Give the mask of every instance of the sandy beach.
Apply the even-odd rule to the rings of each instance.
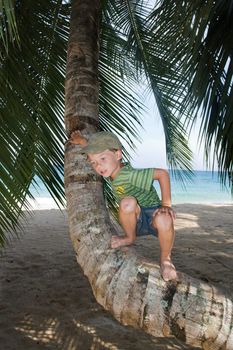
[[[193,349],[172,338],[154,338],[130,327],[122,326],[94,300],[90,286],[76,262],[75,255],[69,239],[66,212],[52,209],[34,211],[32,216],[24,226],[24,233],[20,234],[20,239],[13,238],[11,243],[0,257],[1,262],[0,273],[0,350],[34,350],[38,349],[75,350],[140,350],[144,349],[148,350]],[[233,290],[233,206],[185,205],[176,205],[177,219],[175,224],[176,230],[176,239],[173,254],[173,260],[178,270],[215,285],[229,293]],[[146,237],[137,239],[136,248],[139,253],[158,262],[158,241],[152,237]]]

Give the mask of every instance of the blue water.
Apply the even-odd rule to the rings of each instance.
[[[208,204],[233,204],[233,198],[231,195],[230,188],[223,188],[218,178],[217,172],[212,173],[211,171],[194,171],[195,177],[194,175],[192,182],[186,182],[185,189],[180,181],[175,180],[171,174],[171,178],[172,200],[173,204],[189,203]],[[37,179],[38,185],[38,190],[32,189],[32,192],[36,199],[42,197],[47,198],[51,197],[47,190],[41,181]],[[155,181],[155,186],[159,193],[159,188]]]
[[[210,204],[233,204],[233,198],[229,186],[225,187],[220,183],[217,172],[205,171],[195,171],[194,173],[195,175],[192,180],[192,182],[186,182],[184,187],[180,181],[176,181],[171,175],[172,200],[174,204],[187,203]]]

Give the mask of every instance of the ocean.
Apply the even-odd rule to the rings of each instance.
[[[217,172],[205,171],[194,171],[194,176],[191,182],[186,182],[184,187],[180,181],[178,181],[171,175],[172,204],[180,204],[187,203],[200,204],[223,205],[233,205],[233,198],[229,187],[223,187],[219,181]],[[41,181],[37,177],[38,186],[37,190],[31,188],[32,193],[36,199],[36,203],[30,200],[33,209],[54,209],[58,208],[56,204],[45,187]],[[155,186],[159,193],[160,193],[158,184],[155,181]]]
[[[185,189],[182,185],[181,182],[177,181],[171,176],[171,182],[172,200],[174,204],[188,203],[199,204],[209,204],[216,205],[229,204],[233,205],[233,197],[231,194],[230,187],[228,186],[224,187],[220,182],[217,172],[205,171],[194,171],[194,176],[191,182],[187,182],[185,185]]]

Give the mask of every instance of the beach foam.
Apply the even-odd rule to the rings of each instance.
[[[37,197],[33,200],[34,199],[28,199],[28,201],[30,205],[30,209],[33,210],[40,210],[59,209],[58,205],[56,203],[53,199],[52,197]],[[61,209],[65,209],[63,206]]]

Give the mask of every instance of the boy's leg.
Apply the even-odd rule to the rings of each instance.
[[[173,219],[171,215],[167,212],[163,213],[161,208],[153,218],[153,226],[157,229],[158,233],[158,237],[160,245],[160,265],[162,277],[166,281],[172,280],[177,278],[176,270],[171,260],[171,253],[173,246],[175,234],[174,229]]]
[[[140,208],[135,198],[133,197],[124,197],[126,198],[122,199],[119,205],[119,220],[122,227],[124,229],[125,235],[124,237],[116,236],[112,236],[111,243],[111,248],[115,248],[132,244],[135,241],[136,237],[136,231],[137,219],[140,213]]]

